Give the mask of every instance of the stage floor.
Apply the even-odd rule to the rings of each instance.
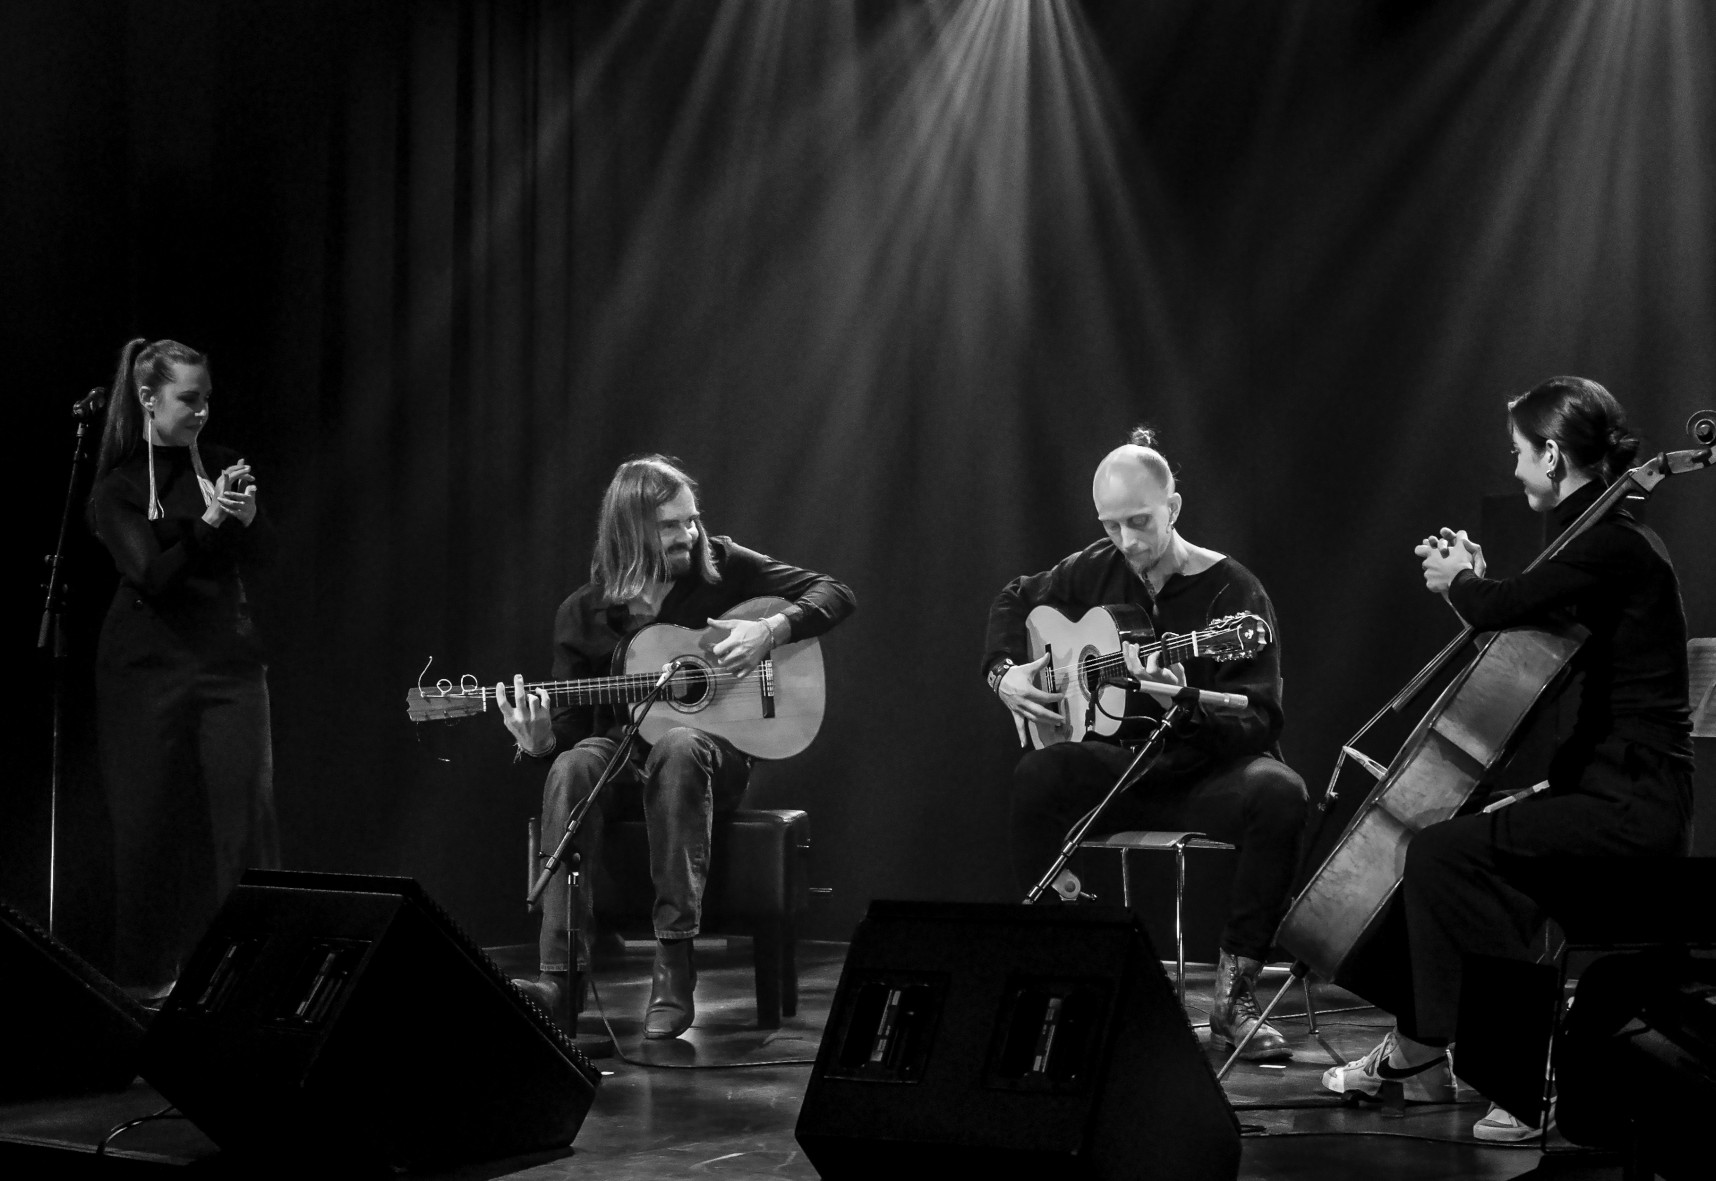
[[[698,1020],[686,1037],[666,1043],[641,1040],[641,1011],[647,997],[650,945],[631,942],[623,959],[597,971],[600,995],[626,1058],[599,1061],[607,1076],[571,1151],[498,1162],[436,1176],[540,1181],[580,1178],[629,1179],[707,1176],[809,1179],[818,1176],[792,1138],[809,1065],[733,1066],[729,1064],[813,1059],[839,976],[845,944],[802,943],[801,1011],[778,1031],[756,1031],[749,949],[740,941],[699,940]],[[1415,1107],[1393,1115],[1376,1107],[1348,1108],[1317,1086],[1328,1055],[1306,1038],[1302,1019],[1287,1019],[1281,1027],[1296,1043],[1295,1059],[1284,1067],[1237,1066],[1224,1085],[1245,1132],[1241,1177],[1275,1181],[1389,1177],[1391,1181],[1450,1178],[1620,1178],[1619,1165],[1567,1149],[1568,1155],[1479,1145],[1468,1130],[1486,1108],[1482,1101]],[[140,1081],[121,1094],[0,1105],[0,1171],[12,1176],[76,1176],[93,1164],[103,1176],[196,1173],[208,1177],[241,1177],[195,1127],[182,1120],[155,1121],[122,1134],[108,1151],[116,1160],[94,1161],[88,1156],[110,1127],[161,1109],[161,1096]],[[1342,1057],[1356,1057],[1377,1042],[1389,1021],[1336,989],[1317,988],[1320,1009],[1341,1009],[1320,1019],[1324,1034]],[[1188,1009],[1193,1022],[1202,1022],[1214,970],[1188,966]],[[494,949],[503,966],[523,971],[532,949]],[[1265,975],[1265,998],[1286,978],[1283,969]],[[584,1030],[599,1028],[598,1018],[586,1014]],[[1301,1012],[1291,993],[1282,1011]]]

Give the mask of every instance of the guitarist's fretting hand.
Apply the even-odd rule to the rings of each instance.
[[[1166,666],[1161,665],[1159,652],[1152,651],[1141,664],[1138,656],[1139,644],[1122,643],[1123,658],[1129,673],[1137,680],[1163,683],[1183,687],[1186,683],[1183,664],[1177,663]]]
[[[501,718],[507,729],[515,738],[521,751],[527,756],[540,758],[552,751],[556,743],[552,728],[548,692],[540,689],[534,693],[526,693],[522,675],[515,675],[513,703],[509,704],[504,681],[495,685],[495,697]]]
[[[1035,678],[1052,653],[1047,653],[1030,663],[1013,665],[996,684],[996,694],[1011,713],[1021,743],[1026,743],[1026,723],[1035,722],[1057,725],[1063,721],[1059,708],[1065,692],[1044,690],[1036,687]]]

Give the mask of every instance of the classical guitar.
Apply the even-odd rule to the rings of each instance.
[[[1127,670],[1122,644],[1136,645],[1140,662],[1155,654],[1165,666],[1196,657],[1208,657],[1224,662],[1248,658],[1273,641],[1269,622],[1252,613],[1242,612],[1215,620],[1205,628],[1189,633],[1155,635],[1142,609],[1128,604],[1091,608],[1075,623],[1054,607],[1040,606],[1032,610],[1026,620],[1032,661],[1046,654],[1051,657],[1036,677],[1039,689],[1065,690],[1059,724],[1031,723],[1029,727],[1036,747],[1082,738],[1091,731],[1104,736],[1118,731],[1124,716],[1127,690],[1134,682]]]
[[[815,638],[775,647],[753,672],[742,679],[720,669],[710,649],[730,633],[722,627],[691,629],[668,624],[650,624],[629,638],[615,662],[626,671],[618,675],[526,684],[526,691],[546,691],[554,705],[637,704],[649,695],[666,664],[679,661],[661,698],[646,716],[639,733],[642,739],[653,743],[674,727],[689,726],[724,738],[749,755],[767,759],[787,758],[806,749],[818,731],[824,714],[825,688],[822,654]],[[407,692],[408,715],[413,722],[448,720],[485,712],[494,703],[495,689],[466,674],[458,683],[445,679]],[[725,613],[724,618],[761,619],[790,605],[778,597],[750,599]]]

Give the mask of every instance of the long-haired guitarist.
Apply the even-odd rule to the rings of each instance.
[[[1660,537],[1620,508],[1547,560],[1512,578],[1487,579],[1482,550],[1461,531],[1446,529],[1416,546],[1428,590],[1446,598],[1471,627],[1484,631],[1570,619],[1590,630],[1570,669],[1584,680],[1576,720],[1551,757],[1547,792],[1506,807],[1443,821],[1419,832],[1408,848],[1402,880],[1412,972],[1412,1011],[1397,1013],[1397,1028],[1366,1056],[1326,1072],[1323,1085],[1336,1092],[1377,1095],[1386,1083],[1398,1084],[1408,1101],[1451,1101],[1455,1092],[1445,1050],[1456,1035],[1463,953],[1534,962],[1544,917],[1509,875],[1510,860],[1555,855],[1662,857],[1687,854],[1691,835],[1693,753],[1689,707],[1686,627],[1677,577]],[[1507,414],[1518,479],[1531,509],[1548,515],[1551,534],[1559,537],[1629,465],[1639,449],[1620,403],[1598,382],[1558,376],[1509,401]],[[1498,1105],[1473,1126],[1476,1138],[1499,1143],[1531,1140],[1538,1131]]]
[[[1278,648],[1272,643],[1244,659],[1220,662],[1201,656],[1165,666],[1150,660],[1145,674],[1155,679],[1248,696],[1251,704],[1242,714],[1215,714],[1196,707],[1173,735],[1153,769],[1113,804],[1092,834],[1137,829],[1198,830],[1239,846],[1230,913],[1221,937],[1216,1002],[1210,1025],[1217,1038],[1241,1040],[1259,1020],[1252,989],[1288,900],[1306,811],[1306,790],[1300,777],[1271,754],[1283,724]],[[1044,572],[1016,578],[1003,589],[991,608],[983,667],[990,686],[1013,714],[1023,739],[1027,727],[1061,721],[1062,691],[1040,688],[1051,660],[1062,666],[1068,654],[1047,652],[1031,660],[1026,617],[1036,608],[1050,606],[1075,619],[1091,608],[1126,604],[1146,612],[1157,633],[1193,633],[1221,615],[1252,612],[1274,629],[1274,610],[1258,578],[1231,557],[1188,541],[1177,528],[1183,506],[1173,473],[1147,428],[1103,458],[1093,478],[1093,503],[1105,536]],[[1092,729],[1082,741],[1062,741],[1025,754],[1016,766],[1013,783],[1011,835],[1013,865],[1022,892],[1048,868],[1071,825],[1100,800],[1132,758],[1124,743],[1144,729],[1141,720],[1122,724],[1111,737]],[[1281,1034],[1264,1024],[1246,1050],[1252,1060],[1283,1058],[1291,1054]],[[1128,714],[1160,714],[1152,698],[1135,692],[1126,696]]]
[[[782,563],[704,529],[694,480],[670,457],[649,455],[619,464],[602,499],[589,581],[560,604],[554,624],[553,675],[556,681],[609,676],[616,653],[639,630],[654,623],[727,630],[711,651],[723,673],[747,675],[777,646],[823,634],[851,614],[857,604],[849,588],[832,578]],[[691,941],[699,932],[713,815],[736,808],[748,782],[750,762],[730,741],[691,727],[677,727],[634,755],[587,817],[574,846],[581,857],[580,894],[569,917],[565,868],[543,893],[539,978],[519,983],[570,1028],[577,1015],[589,966],[591,882],[601,843],[604,815],[645,819],[656,895],[652,916],[657,945],[644,1033],[651,1038],[677,1037],[693,1024],[695,975]],[[549,702],[548,695],[526,693],[518,676],[511,703],[497,686],[501,717],[525,756],[553,760],[544,788],[541,824],[545,842],[557,840],[574,805],[587,796],[609,758],[626,721],[624,707]],[[723,619],[736,605],[758,597],[778,597],[791,605],[763,619]]]

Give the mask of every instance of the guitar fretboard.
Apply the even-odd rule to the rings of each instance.
[[[1202,655],[1214,639],[1227,633],[1232,629],[1212,628],[1201,631],[1172,636],[1137,645],[1140,660],[1144,661],[1153,655],[1159,656],[1162,664],[1169,665]],[[1116,652],[1100,655],[1083,667],[1103,675],[1113,673],[1123,676],[1127,675],[1124,653]],[[1055,669],[1057,681],[1071,674],[1070,669]]]
[[[649,696],[660,677],[660,673],[638,673],[612,676],[526,683],[523,688],[528,695],[546,691],[553,705],[631,704],[641,702]],[[735,674],[716,669],[677,669],[667,682],[665,691],[671,695],[682,690],[705,690],[735,678]],[[496,691],[492,686],[467,685],[459,687],[437,687],[439,696],[491,702],[496,699]],[[757,670],[765,687],[770,681],[771,663],[766,657]],[[510,685],[504,689],[510,700],[513,691]]]

